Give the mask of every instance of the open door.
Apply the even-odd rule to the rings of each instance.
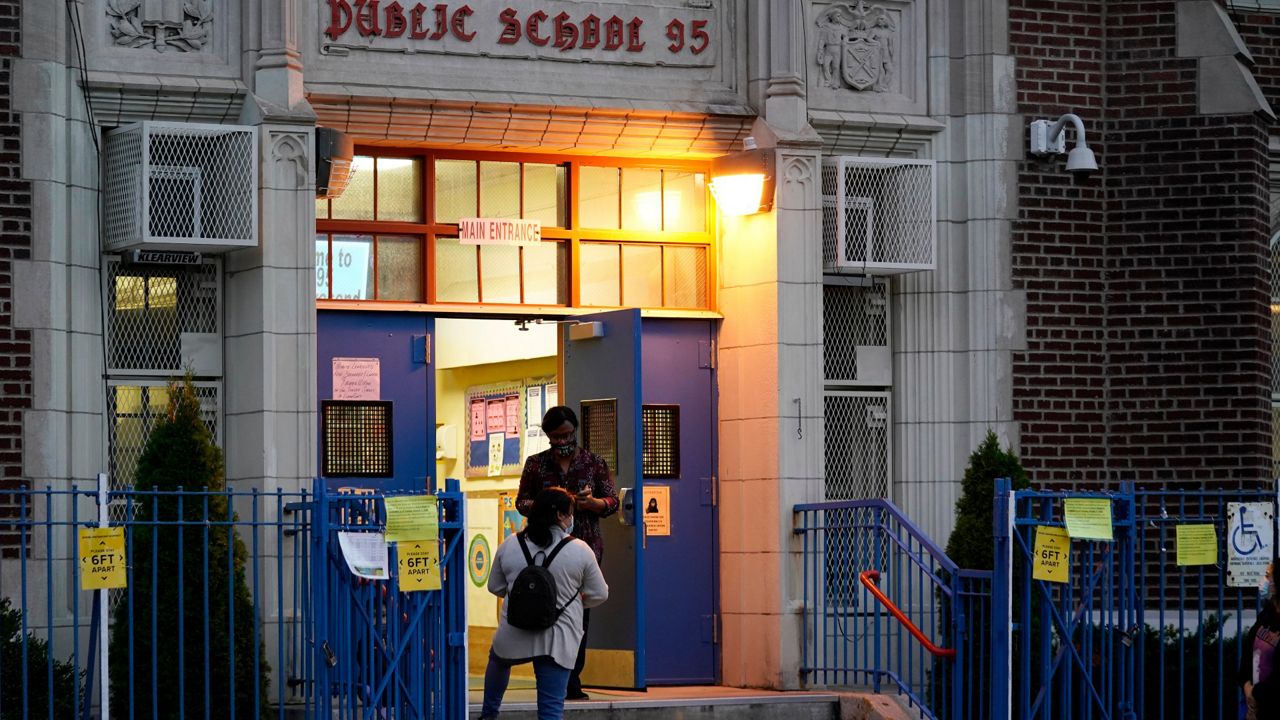
[[[563,327],[563,403],[578,412],[580,441],[585,448],[607,459],[619,490],[620,508],[617,514],[601,521],[605,550],[602,570],[610,589],[610,599],[591,614],[586,665],[582,674],[583,685],[640,689],[645,686],[644,540],[642,524],[636,522],[636,508],[640,506],[641,468],[641,311],[630,309],[574,317],[579,323]]]

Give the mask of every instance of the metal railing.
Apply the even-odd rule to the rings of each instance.
[[[68,484],[66,488],[6,489],[0,496],[10,511],[0,522],[0,718],[64,718],[100,716],[107,686],[112,717],[256,718],[285,715],[286,708],[307,707],[310,692],[308,498],[306,493],[217,492],[106,491],[104,479],[102,489]],[[83,589],[78,531],[103,525],[111,506],[111,526],[123,528],[127,588],[95,591]]]
[[[795,533],[802,538],[804,613],[801,670],[803,680],[811,686],[857,687],[900,693],[927,718],[983,717],[988,697],[985,626],[989,612],[991,572],[960,570],[933,541],[911,523],[899,509],[887,500],[861,500],[796,505]],[[860,574],[873,571],[883,584],[875,591],[891,601],[886,605],[859,581]],[[926,644],[954,651],[935,656]],[[910,630],[913,626],[926,642],[919,641]]]

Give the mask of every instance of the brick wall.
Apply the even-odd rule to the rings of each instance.
[[[31,188],[29,182],[21,180],[20,145],[20,123],[17,115],[11,111],[13,62],[20,54],[20,18],[21,0],[0,0],[0,518],[16,516],[18,510],[16,505],[3,491],[24,485],[22,462],[22,427],[24,410],[32,406],[32,356],[30,330],[16,330],[13,325],[12,286],[13,260],[30,258],[31,240]],[[0,550],[12,551],[17,539],[0,523]]]
[[[1028,296],[1028,349],[1015,356],[1014,414],[1020,423],[1022,457],[1034,480],[1043,484],[1087,484],[1123,480],[1234,484],[1260,482],[1270,474],[1270,339],[1266,169],[1267,123],[1255,117],[1209,117],[1196,115],[1196,60],[1175,57],[1175,2],[1052,2],[1016,0],[1010,3],[1012,52],[1018,62],[1018,108],[1028,121],[1074,111],[1082,117],[1102,171],[1085,181],[1067,175],[1062,157],[1045,161],[1028,157],[1019,170],[1019,214],[1013,237],[1014,281]]]

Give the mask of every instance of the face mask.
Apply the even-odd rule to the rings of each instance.
[[[574,529],[574,521],[571,516],[568,526],[564,529],[566,534],[571,536]]]
[[[576,438],[571,436],[568,440],[562,443],[552,444],[552,448],[557,455],[561,457],[565,457],[572,456],[576,449]]]
[[[1259,586],[1260,591],[1263,598],[1270,598],[1273,596],[1274,584],[1272,579],[1264,577]]]

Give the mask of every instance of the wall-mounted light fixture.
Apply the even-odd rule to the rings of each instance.
[[[338,198],[348,185],[354,172],[352,161],[354,154],[354,144],[352,138],[346,134],[333,128],[317,127],[315,132],[316,160],[316,197],[321,198]]]
[[[712,162],[710,186],[720,211],[727,215],[746,215],[771,210],[773,205],[774,185],[774,150],[757,148],[753,138],[746,138],[744,145],[747,149],[715,158]]]
[[[1030,128],[1030,151],[1032,155],[1047,156],[1066,153],[1065,134],[1065,127],[1068,122],[1072,123],[1076,134],[1076,145],[1068,155],[1066,170],[1083,178],[1099,169],[1093,152],[1087,145],[1083,122],[1078,116],[1072,113],[1063,114],[1056,122],[1045,120],[1032,121]]]

